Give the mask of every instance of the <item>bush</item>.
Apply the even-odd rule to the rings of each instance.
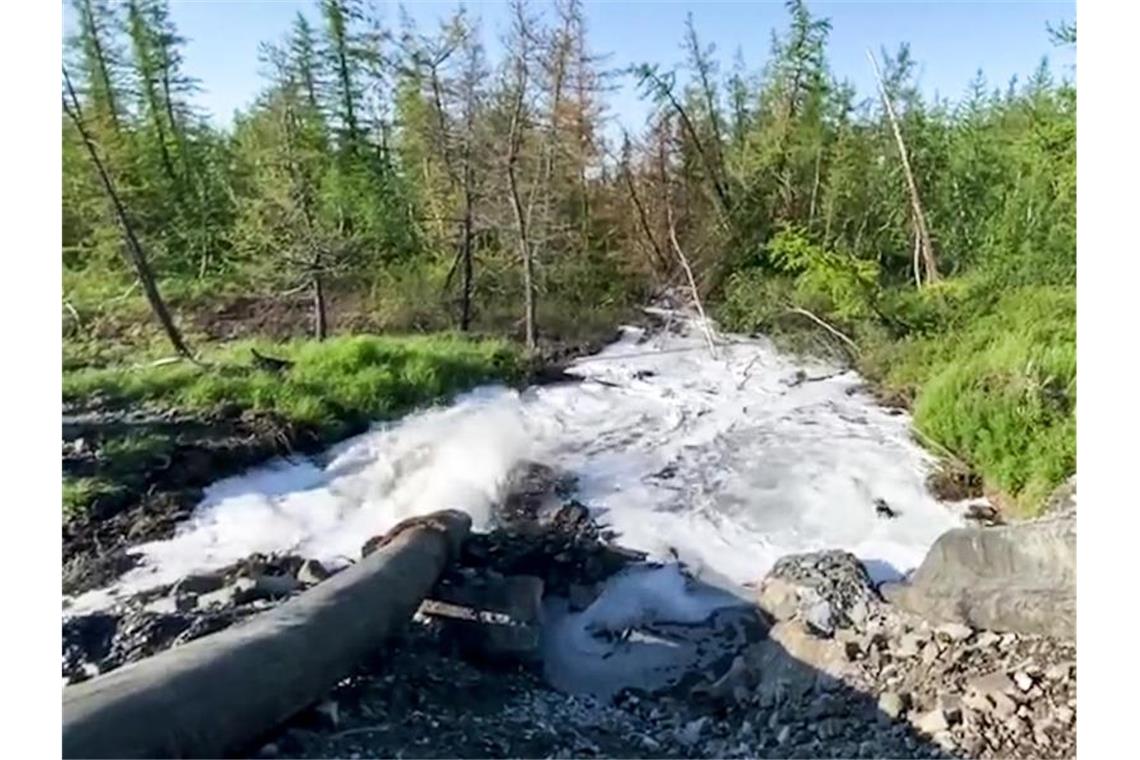
[[[1075,288],[1061,286],[1033,286],[1017,289],[998,298],[992,310],[977,312],[962,307],[964,325],[875,347],[863,369],[892,389],[912,392],[915,398],[915,423],[918,429],[974,466],[989,484],[1025,511],[1033,511],[1075,468],[1075,401],[1076,397]],[[975,306],[987,300],[977,292],[964,301]]]

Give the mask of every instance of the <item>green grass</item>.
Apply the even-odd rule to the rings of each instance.
[[[91,505],[101,498],[114,497],[118,494],[120,487],[108,480],[95,477],[73,478],[65,476],[63,480],[62,497],[64,521],[79,519],[87,513]]]
[[[83,366],[74,350],[72,365],[64,363],[63,400],[81,404],[95,396],[112,405],[148,405],[203,415],[223,407],[275,413],[294,425],[316,433],[320,440],[332,442],[371,420],[390,418],[420,406],[443,400],[477,384],[493,381],[514,382],[522,377],[526,366],[521,351],[511,344],[500,340],[475,340],[450,334],[416,337],[343,336],[322,342],[300,340],[288,342],[244,341],[198,348],[204,349],[201,366],[187,362],[153,365],[152,358],[164,354],[160,347],[116,354],[119,364]],[[175,442],[166,435],[130,433],[101,440],[95,477],[63,477],[63,510],[65,522],[86,519],[104,507],[111,509],[142,487],[149,471],[172,452]],[[279,373],[253,368],[251,347],[266,355],[291,360],[294,366]]]
[[[347,419],[391,417],[419,405],[443,399],[478,383],[495,380],[512,381],[522,375],[522,355],[506,341],[472,340],[448,334],[419,337],[340,336],[323,342],[295,341],[280,343],[242,341],[205,349],[202,357],[205,367],[185,362],[156,366],[149,365],[76,368],[64,371],[63,400],[76,402],[94,393],[118,403],[151,402],[188,411],[208,411],[225,404],[258,411],[276,412],[292,422],[332,429]],[[251,347],[264,354],[294,361],[294,366],[281,374],[253,368]]]
[[[1075,290],[1072,286],[1027,286],[1000,295],[992,309],[975,315],[961,326],[872,348],[867,361],[869,372],[890,388],[906,389],[914,396],[914,421],[919,431],[964,459],[980,473],[988,485],[1009,499],[1020,512],[1032,513],[1042,505],[1048,494],[1075,470],[1076,329]]]

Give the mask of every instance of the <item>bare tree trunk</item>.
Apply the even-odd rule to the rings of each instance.
[[[323,341],[327,336],[327,314],[324,290],[323,276],[319,269],[314,272],[312,280],[313,288],[313,301],[315,332],[315,336],[318,341]],[[319,261],[317,266],[320,266]]]
[[[701,319],[702,326],[712,359],[716,359],[716,349],[711,326],[706,316],[695,279],[687,258],[684,253],[677,238],[670,204],[666,204],[670,240],[688,281],[695,306]]]
[[[672,107],[677,113],[684,129],[710,175],[714,192],[722,211],[726,216],[730,212],[731,206],[728,188],[723,183],[714,160],[701,141],[697,132],[685,109],[677,99],[669,86],[654,75],[654,81],[660,92],[664,94]]]
[[[532,248],[528,233],[529,209],[524,209],[518,181],[518,161],[522,143],[522,119],[528,81],[527,50],[529,34],[521,3],[515,3],[515,10],[519,33],[519,49],[516,54],[516,92],[509,126],[506,168],[510,200],[515,219],[520,257],[523,265],[525,340],[528,351],[533,352],[537,346],[533,262]]]
[[[74,123],[96,168],[124,235],[128,259],[133,264],[152,310],[162,326],[175,351],[185,358],[193,360],[194,356],[184,341],[161,296],[145,254],[131,226],[125,210],[99,155],[93,140],[85,126],[80,105],[69,77],[65,68],[63,72],[68,96],[63,99],[64,110]]]
[[[516,223],[519,251],[523,266],[524,292],[525,339],[528,350],[533,351],[536,347],[535,308],[532,253],[527,230],[527,215],[524,209],[519,191],[516,168],[518,155],[517,123],[521,109],[521,99],[512,120],[510,146],[508,150],[507,173],[512,206]]]
[[[655,255],[655,261],[664,268],[662,274],[667,275],[669,267],[667,257],[653,234],[646,210],[637,193],[630,169],[626,160],[620,162],[622,172],[630,199],[635,208],[641,228]]]
[[[916,181],[911,168],[908,154],[893,106],[884,85],[879,67],[873,53],[868,49],[867,55],[873,67],[882,101],[890,122],[900,155],[909,192],[914,224],[919,239],[927,284],[936,282],[939,278],[932,242],[929,233]]]
[[[465,332],[469,330],[471,321],[471,302],[473,278],[473,200],[471,192],[471,177],[465,177],[465,207],[463,223],[463,234],[462,249],[463,269],[460,329]],[[467,169],[464,175],[469,175],[471,170]]]

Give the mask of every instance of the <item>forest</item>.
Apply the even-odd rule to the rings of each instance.
[[[538,4],[514,0],[501,54],[492,57],[478,15],[459,7],[439,28],[418,28],[409,16],[383,17],[361,0],[321,0],[297,16],[288,35],[261,44],[262,92],[224,128],[195,106],[199,83],[183,64],[184,45],[165,0],[71,0],[77,27],[66,41],[62,90],[64,402],[81,405],[96,399],[205,411],[236,403],[343,436],[347,419],[385,417],[489,378],[520,379],[540,361],[607,338],[654,296],[671,289],[697,299],[724,331],[769,334],[793,350],[845,355],[885,401],[911,409],[919,438],[958,477],[1014,511],[1033,512],[1076,467],[1076,88],[1069,75],[1057,81],[1045,61],[1025,80],[993,84],[979,71],[955,99],[927,99],[918,88],[916,55],[906,45],[869,56],[880,90],[862,95],[828,66],[829,23],[801,0],[790,0],[760,71],[721,57],[691,21],[678,31],[683,58],[614,70],[592,46],[582,0]],[[606,101],[617,81],[633,81],[654,111],[642,130],[616,130]],[[108,492],[105,476],[65,477],[65,511],[73,520]],[[1056,46],[1076,45],[1076,27],[1064,24],[1040,30]],[[293,367],[285,378],[263,364],[275,358]]]

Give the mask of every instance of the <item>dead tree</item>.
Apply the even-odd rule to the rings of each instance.
[[[936,282],[939,278],[933,247],[919,193],[918,188],[910,163],[908,153],[890,97],[886,90],[878,64],[872,52],[868,50],[867,55],[874,70],[880,95],[898,147],[908,189],[916,238],[915,279],[920,285],[922,278],[919,271],[918,255],[920,252],[927,285]]]
[[[683,129],[692,143],[710,177],[715,197],[724,216],[728,215],[731,210],[730,196],[728,186],[723,180],[721,173],[714,157],[701,139],[694,124],[690,118],[687,111],[677,98],[673,91],[673,80],[672,75],[664,77],[658,75],[654,68],[649,66],[642,66],[638,71],[643,86],[647,86],[657,95],[658,99],[667,102],[678,115]]]
[[[187,359],[194,360],[193,354],[186,344],[179,330],[175,324],[160,294],[151,268],[144,251],[135,234],[125,209],[97,149],[95,143],[84,122],[81,106],[65,68],[63,73],[66,90],[63,105],[64,110],[74,124],[95,167],[124,236],[126,256],[134,268],[150,306],[176,352]]]
[[[619,161],[621,173],[625,183],[630,200],[635,209],[640,226],[654,254],[651,261],[662,268],[663,275],[667,275],[670,268],[668,259],[653,233],[646,210],[637,192],[635,183],[629,163],[631,149],[628,133],[623,131],[623,139],[621,156]]]

